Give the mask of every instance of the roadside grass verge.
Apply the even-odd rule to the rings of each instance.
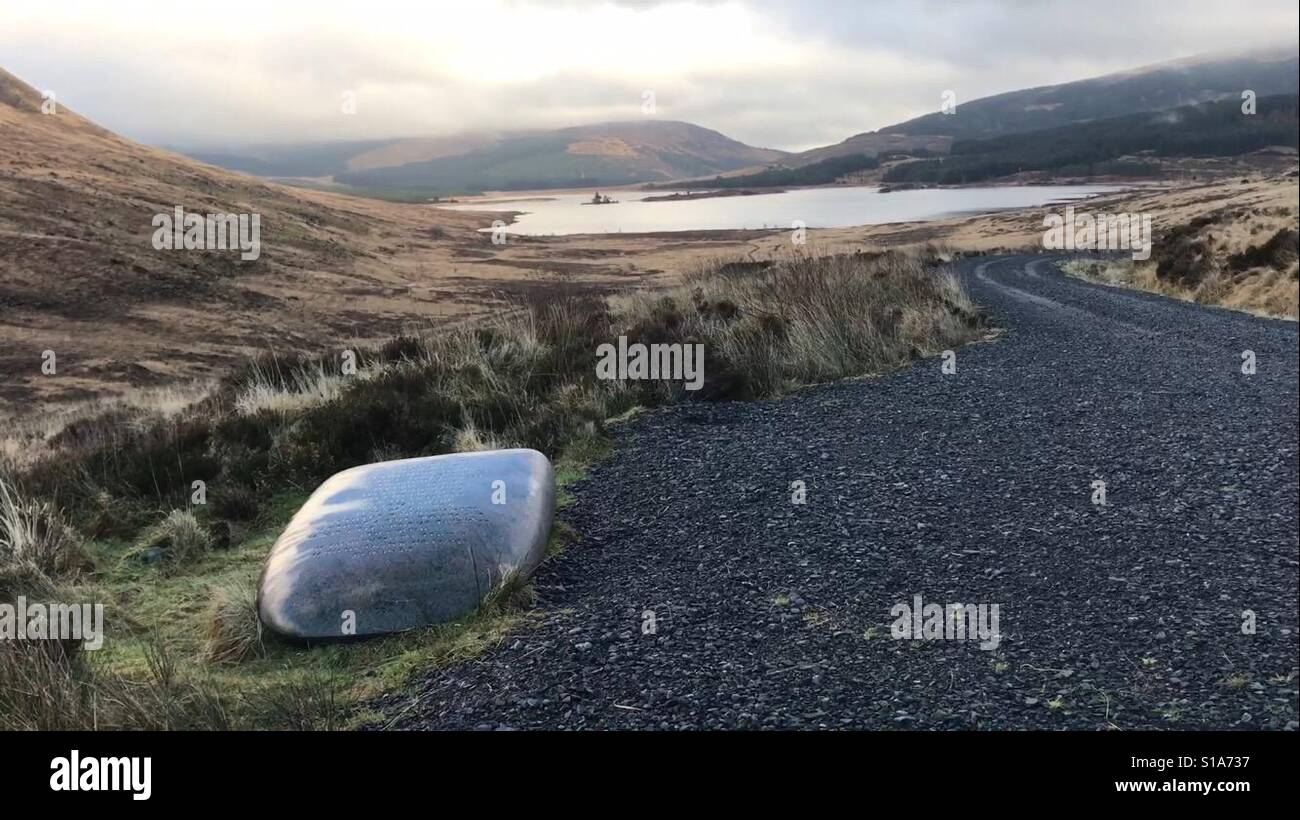
[[[675,288],[602,301],[569,297],[535,299],[476,325],[395,339],[375,349],[331,352],[314,358],[264,356],[179,411],[111,408],[44,436],[38,453],[24,453],[4,485],[18,514],[21,551],[0,549],[0,598],[30,594],[65,602],[103,601],[107,638],[98,652],[65,651],[35,642],[0,641],[0,728],[341,728],[371,722],[359,704],[402,685],[413,671],[469,657],[527,626],[534,617],[529,584],[516,580],[489,597],[479,611],[456,622],[372,640],[311,646],[286,643],[260,628],[253,605],[254,585],[274,539],[314,487],[339,470],[378,460],[514,446],[538,448],[556,464],[560,508],[571,502],[567,489],[610,449],[609,427],[645,408],[683,401],[771,398],[810,383],[881,372],[981,337],[982,317],[930,253],[892,252],[833,256],[798,255],[774,262],[715,263],[690,274]],[[702,344],[705,358],[702,389],[688,392],[681,382],[599,379],[597,348],[621,337],[631,343]],[[559,521],[551,537],[550,555],[576,537]],[[52,526],[23,528],[32,516]],[[29,531],[55,540],[35,545]]]
[[[1290,224],[1272,230],[1278,219],[1287,219],[1287,215],[1213,212],[1175,228],[1155,243],[1150,260],[1136,261],[1128,257],[1071,259],[1060,266],[1067,274],[1103,284],[1135,288],[1186,301],[1229,308],[1267,317],[1300,319],[1300,257],[1293,213]]]

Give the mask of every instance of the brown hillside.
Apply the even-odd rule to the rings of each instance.
[[[20,411],[46,399],[66,400],[119,391],[127,387],[209,375],[259,349],[309,349],[343,339],[383,337],[411,319],[441,319],[470,308],[451,261],[458,248],[482,246],[484,214],[462,214],[421,206],[399,206],[283,187],[124,140],[60,105],[54,114],[42,114],[39,92],[0,69],[0,281],[0,411]],[[261,257],[242,262],[238,251],[154,250],[152,219],[180,205],[188,212],[260,214]],[[56,375],[42,375],[40,366],[45,349],[57,353]],[[501,270],[470,273],[491,281]]]

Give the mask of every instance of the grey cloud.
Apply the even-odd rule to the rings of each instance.
[[[182,145],[408,136],[490,128],[551,127],[639,116],[640,95],[647,87],[656,91],[661,116],[695,122],[752,144],[795,149],[825,144],[937,109],[941,92],[952,88],[960,101],[1032,85],[1053,84],[1200,52],[1262,45],[1297,29],[1295,0],[1260,0],[1242,11],[1210,0],[1152,0],[1140,3],[1099,0],[1082,4],[1060,0],[982,0],[965,4],[936,0],[787,2],[752,0],[742,4],[757,18],[757,26],[798,55],[798,65],[767,65],[760,59],[744,71],[698,54],[695,71],[675,71],[677,43],[666,43],[657,76],[641,79],[626,71],[559,72],[530,81],[488,83],[433,62],[414,59],[409,44],[394,44],[368,33],[360,5],[332,12],[324,7],[290,31],[261,32],[231,41],[229,33],[183,47],[154,39],[131,45],[95,41],[90,27],[82,31],[73,23],[5,34],[4,12],[0,10],[0,65],[42,88],[56,89],[63,102],[131,138]],[[513,0],[502,13],[544,6],[562,13],[610,5],[589,0],[542,4]],[[359,114],[350,118],[338,116],[339,95],[350,88],[358,93]],[[650,9],[656,2],[619,2],[622,8]],[[635,39],[637,31],[618,31],[610,36]],[[500,56],[485,52],[481,58],[488,67]]]

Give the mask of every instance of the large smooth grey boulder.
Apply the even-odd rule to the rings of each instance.
[[[300,639],[323,639],[391,633],[449,620],[474,610],[486,595],[514,572],[526,578],[542,559],[554,514],[555,490],[554,472],[547,458],[535,450],[515,449],[380,462],[343,471],[326,480],[299,510],[273,546],[259,582],[258,611],[264,624],[279,634]]]

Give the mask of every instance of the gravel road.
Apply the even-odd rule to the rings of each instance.
[[[1007,334],[957,351],[953,376],[935,358],[880,378],[810,388],[780,401],[682,406],[647,414],[622,428],[619,449],[581,484],[565,517],[585,538],[538,571],[543,621],[472,661],[442,669],[382,704],[394,728],[928,728],[1295,728],[1297,711],[1298,326],[1082,282],[1059,274],[1048,256],[962,259],[954,268]],[[898,605],[912,602],[998,605],[998,643],[990,649],[976,639],[909,640],[890,637]],[[793,481],[806,482],[806,504],[792,504]],[[1241,372],[1245,350],[1255,353],[1255,375]],[[1094,504],[1097,480],[1105,482],[1106,505]]]

